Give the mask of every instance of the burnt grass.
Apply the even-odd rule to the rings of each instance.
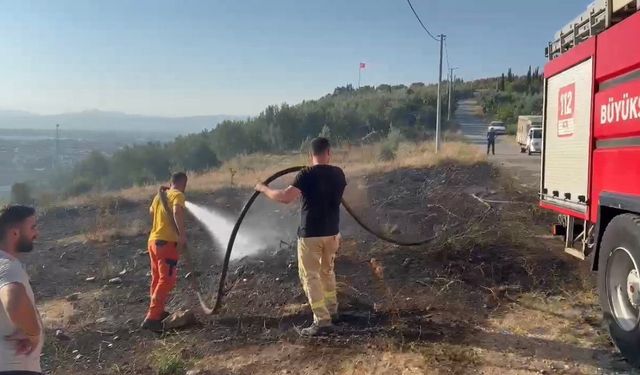
[[[149,267],[144,230],[132,235],[116,233],[101,241],[89,241],[77,235],[149,224],[148,203],[109,200],[92,206],[51,209],[40,218],[41,238],[37,249],[27,260],[39,304],[63,301],[71,293],[80,293],[76,300],[69,302],[74,311],[48,329],[43,365],[50,374],[75,374],[156,373],[149,354],[168,341],[186,364],[213,354],[229,352],[244,347],[282,341],[300,343],[309,348],[332,348],[348,354],[365,348],[393,348],[402,350],[432,343],[477,343],[484,320],[503,314],[502,306],[531,290],[549,297],[584,287],[584,272],[577,272],[575,262],[559,253],[562,244],[541,236],[553,219],[536,207],[536,193],[518,186],[487,163],[470,166],[446,164],[433,168],[400,170],[350,180],[345,197],[366,223],[397,239],[414,240],[436,236],[430,244],[414,247],[401,247],[384,243],[359,227],[344,211],[342,218],[343,243],[336,262],[340,309],[344,319],[330,337],[308,340],[300,338],[294,328],[311,322],[311,315],[298,279],[295,252],[295,230],[298,206],[282,207],[259,199],[244,225],[270,228],[281,234],[280,243],[270,245],[260,255],[231,262],[222,311],[211,318],[198,314],[198,325],[162,337],[138,330],[148,304]],[[190,247],[195,264],[179,269],[181,277],[190,271],[197,275],[203,292],[210,294],[217,286],[223,251],[215,246],[202,226],[192,218],[188,220]],[[210,193],[189,196],[193,201],[235,215],[252,192],[245,189],[227,188]],[[181,278],[169,308],[198,310],[196,296],[185,278]],[[497,350],[513,350],[507,337],[495,336]],[[70,340],[55,339],[56,329],[62,329]],[[119,276],[122,282],[112,285],[107,280]],[[247,366],[241,373],[252,373],[255,369]],[[507,201],[511,203],[487,203],[483,200]],[[554,349],[545,354],[554,360]]]

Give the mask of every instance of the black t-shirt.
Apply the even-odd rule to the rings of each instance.
[[[339,233],[340,207],[343,193],[347,183],[344,173],[339,167],[328,165],[316,165],[299,171],[292,185],[302,192],[301,222],[298,231],[299,238],[332,236]]]

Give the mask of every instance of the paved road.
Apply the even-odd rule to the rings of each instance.
[[[496,145],[496,155],[489,155],[488,159],[495,164],[505,168],[510,171],[516,180],[521,184],[531,188],[538,189],[540,181],[540,156],[536,154],[530,156],[525,153],[520,153],[520,148],[516,143],[514,137],[504,136],[499,136]],[[484,119],[478,115],[478,105],[476,101],[472,99],[459,102],[458,108],[456,112],[456,119],[460,125],[463,133],[471,142],[486,151],[486,134],[488,125]]]

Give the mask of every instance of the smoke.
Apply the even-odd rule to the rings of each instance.
[[[191,213],[205,228],[220,249],[226,249],[235,221],[214,210],[203,207],[190,202],[186,202],[186,207]],[[243,225],[238,232],[234,244],[233,250],[231,256],[231,260],[239,259],[248,256],[256,255],[270,247],[276,242],[277,234],[272,231],[263,231],[253,230],[246,225]]]

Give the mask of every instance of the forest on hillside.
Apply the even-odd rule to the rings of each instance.
[[[490,119],[500,120],[506,122],[509,133],[514,133],[518,115],[541,115],[543,102],[543,77],[538,68],[534,69],[530,66],[526,74],[520,75],[513,74],[511,69],[498,77],[483,79],[467,82],[462,84],[464,90],[474,92],[483,108],[485,115]]]
[[[281,104],[269,106],[257,116],[241,121],[224,121],[214,128],[203,132],[179,137],[169,143],[152,143],[127,147],[108,157],[96,151],[69,170],[58,171],[49,183],[50,188],[68,197],[94,191],[102,191],[166,180],[171,171],[180,170],[200,172],[216,167],[222,162],[240,154],[297,152],[304,148],[310,139],[319,135],[327,136],[335,143],[358,143],[386,137],[391,130],[403,137],[416,140],[428,138],[435,129],[436,117],[437,86],[415,83],[411,85],[382,85],[375,87],[367,86],[357,89],[349,85],[336,88],[333,92],[319,99],[304,101],[296,105]],[[447,106],[443,104],[442,113],[446,115]],[[446,84],[442,93],[446,100]],[[457,95],[464,95],[461,89]]]
[[[310,139],[319,135],[327,136],[336,144],[356,144],[388,138],[397,143],[399,139],[423,140],[433,136],[436,120],[437,86],[415,83],[411,85],[391,85],[367,86],[357,89],[350,85],[336,88],[333,92],[315,100],[308,100],[295,105],[284,104],[267,106],[259,115],[243,120],[224,121],[214,128],[199,133],[181,136],[170,142],[127,146],[109,157],[97,151],[71,168],[56,170],[46,182],[37,184],[17,183],[13,190],[14,201],[29,201],[33,190],[55,192],[56,196],[66,197],[152,183],[166,180],[172,171],[181,170],[193,172],[201,172],[217,167],[223,162],[239,155],[255,153],[277,153],[298,152],[305,149]],[[518,115],[540,114],[542,110],[542,77],[538,70],[530,67],[526,75],[514,75],[511,70],[501,76],[471,81],[456,80],[453,101],[454,112],[458,100],[475,96],[479,101],[488,119],[498,119],[514,125]],[[447,81],[443,86],[443,119],[446,119]],[[394,157],[392,150],[386,149],[379,157],[384,158]],[[444,130],[451,125],[443,121]]]

